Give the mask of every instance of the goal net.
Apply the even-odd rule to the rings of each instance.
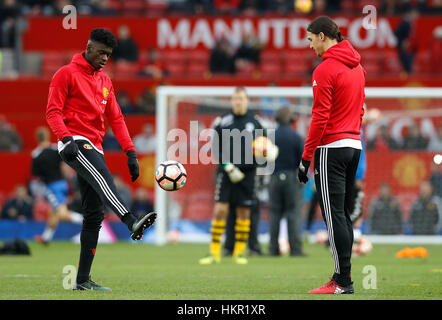
[[[418,234],[410,220],[413,204],[423,191],[425,181],[430,181],[433,195],[440,194],[442,186],[441,144],[442,134],[442,88],[387,88],[367,87],[366,92],[366,114],[364,118],[363,131],[367,163],[363,185],[363,233],[387,235],[394,234],[409,235]],[[210,240],[209,231],[213,211],[216,165],[211,161],[207,147],[210,143],[209,130],[215,118],[232,109],[230,100],[235,87],[191,86],[161,86],[157,88],[156,135],[156,165],[166,160],[176,160],[182,163],[187,171],[188,178],[185,186],[178,191],[166,192],[155,185],[155,209],[158,213],[158,219],[154,229],[156,244],[164,244],[171,241],[205,242]],[[274,117],[276,110],[282,107],[288,107],[297,115],[292,127],[305,137],[311,120],[312,87],[245,87],[250,100],[249,108],[262,118],[266,128],[276,128]],[[389,185],[391,195],[398,201],[400,221],[391,221],[392,227],[376,230],[372,221],[373,208],[379,197],[381,186]],[[302,203],[303,229],[309,226],[311,232],[324,227],[318,207],[313,213],[312,223],[308,225],[308,213],[314,189],[313,183],[304,186]],[[259,233],[263,240],[268,230],[268,194],[266,184],[270,178],[264,174],[260,178],[258,193],[260,217]],[[442,210],[437,203],[438,220],[434,222],[432,235],[441,234]],[[391,217],[382,217],[386,222]]]

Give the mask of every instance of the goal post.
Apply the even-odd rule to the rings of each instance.
[[[157,143],[156,148],[156,166],[163,161],[168,160],[167,155],[168,143],[167,138],[171,114],[171,101],[173,98],[188,99],[195,97],[206,98],[229,98],[234,93],[235,86],[159,86],[156,90],[156,139]],[[366,87],[365,91],[367,99],[375,98],[390,99],[442,99],[442,88],[410,87]],[[247,93],[250,98],[260,98],[264,97],[279,98],[304,98],[311,99],[313,95],[312,87],[259,87],[251,86],[246,88]],[[166,192],[160,188],[155,183],[155,210],[158,214],[158,218],[155,226],[155,244],[162,245],[167,242],[168,220],[169,211],[168,210],[169,194],[174,192]],[[442,103],[433,111],[441,115],[442,107]],[[175,113],[179,116],[180,110],[174,110]],[[311,112],[311,104],[308,110],[303,112]],[[191,175],[188,179],[192,179]]]

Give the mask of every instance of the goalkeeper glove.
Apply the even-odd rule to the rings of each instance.
[[[310,161],[307,161],[303,159],[301,159],[301,160],[298,171],[298,180],[302,183],[306,184],[308,181],[309,180],[307,174],[308,174],[308,170],[310,165]]]
[[[234,165],[231,163],[226,163],[228,164],[224,164],[223,167],[224,171],[228,174],[229,178],[230,179],[232,183],[237,183],[241,181],[244,177],[245,176],[243,172]]]
[[[62,154],[65,158],[67,161],[71,161],[75,160],[78,154],[79,150],[78,146],[74,140],[72,136],[68,136],[64,138],[63,138],[62,142],[64,145],[62,152]]]
[[[131,177],[132,182],[134,182],[139,176],[139,165],[137,157],[136,152],[132,150],[131,150],[127,152],[128,160],[128,166]]]

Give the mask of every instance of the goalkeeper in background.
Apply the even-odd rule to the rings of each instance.
[[[259,132],[263,133],[263,126],[259,118],[248,109],[249,98],[244,87],[236,87],[231,100],[232,110],[221,116],[216,118],[213,125],[217,137],[212,137],[212,154],[218,157],[219,165],[217,170],[215,195],[214,216],[212,221],[211,230],[210,255],[198,261],[202,265],[219,263],[221,259],[221,245],[220,241],[226,227],[226,220],[231,205],[236,206],[235,239],[233,254],[234,261],[238,264],[247,264],[247,260],[244,255],[250,231],[250,218],[251,208],[255,202],[255,181],[257,164],[253,155],[253,141]]]

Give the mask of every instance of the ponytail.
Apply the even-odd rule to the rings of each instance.
[[[338,29],[335,39],[339,42],[343,41],[344,39],[340,31]]]

